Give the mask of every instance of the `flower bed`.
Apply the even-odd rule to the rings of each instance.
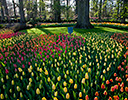
[[[66,22],[62,23],[43,23],[39,25],[36,25],[36,27],[61,27],[74,26],[75,24],[75,22],[70,22],[72,23]]]
[[[128,30],[128,24],[116,23],[107,22],[103,22],[99,23],[91,22],[92,25],[95,25],[108,27],[120,29],[124,29]]]
[[[57,100],[57,99],[61,100],[66,99],[74,100],[78,99],[95,100],[99,99],[108,100],[106,99],[112,100],[111,98],[117,100],[116,98],[123,99],[128,97],[127,92],[127,67],[128,58],[126,53],[124,58],[123,56],[127,48],[121,44],[110,38],[105,34],[99,34],[93,33],[95,34],[86,34],[83,38],[79,36],[73,36],[61,34],[59,36],[55,35],[39,35],[41,36],[28,34],[21,35],[17,37],[13,37],[9,39],[4,39],[1,41],[0,52],[0,77],[1,81],[0,88],[0,98],[3,99],[7,98],[10,99],[39,99],[48,100],[52,99]],[[121,67],[118,65],[122,63]],[[119,73],[120,69],[122,71]],[[118,72],[117,67],[119,70]]]
[[[127,31],[128,27],[128,24],[115,23],[107,22],[103,22],[99,23],[91,22],[92,25],[102,26],[114,28],[121,29],[126,29]],[[63,27],[69,26],[73,26],[77,23],[75,22],[68,23],[66,22],[64,23],[43,23],[40,25],[36,25],[36,27],[62,27],[65,26]]]
[[[122,33],[116,33],[110,37],[117,41],[121,43],[126,46],[128,46],[128,33],[120,34]]]
[[[26,33],[16,32],[15,34],[12,30],[8,29],[3,29],[1,30],[0,31],[0,39],[3,40],[1,39],[6,39],[16,36],[18,36]]]

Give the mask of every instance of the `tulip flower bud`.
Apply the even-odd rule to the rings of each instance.
[[[4,95],[2,93],[0,96],[1,99],[4,99]]]
[[[70,94],[68,92],[66,95],[66,99],[69,99],[70,98]]]
[[[18,92],[20,91],[20,87],[18,86],[16,87]]]
[[[53,90],[57,89],[56,88],[55,84],[53,84],[52,87]]]
[[[75,84],[74,87],[74,89],[77,89],[77,84]]]
[[[66,94],[67,91],[67,88],[65,87],[64,86],[63,90]]]
[[[65,80],[63,83],[64,86],[67,86],[67,84]]]
[[[38,94],[40,94],[40,89],[38,87],[36,90],[36,94],[40,95]]]
[[[82,95],[82,92],[79,92],[79,96],[81,99]]]

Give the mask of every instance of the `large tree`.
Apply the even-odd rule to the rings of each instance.
[[[7,4],[6,0],[2,0],[2,5],[4,6],[6,17],[7,15],[7,21],[9,17],[9,16]]]
[[[75,27],[76,28],[78,28],[89,29],[94,27],[90,24],[89,17],[89,0],[78,0],[78,16],[77,23]]]
[[[25,23],[25,19],[23,7],[23,0],[19,0],[19,7],[20,19],[20,23]]]
[[[78,0],[74,0],[76,1],[75,7],[76,5],[75,14],[78,14]]]
[[[0,6],[1,10],[0,8],[1,12],[1,20],[2,20],[6,19],[4,17],[4,12],[2,2],[2,0],[0,0]]]
[[[56,22],[60,22],[61,20],[61,11],[60,0],[54,0],[54,18]]]
[[[122,22],[125,23],[125,20],[128,15],[128,0],[123,0],[123,15]]]
[[[102,4],[102,0],[100,0],[99,9],[99,20],[101,20],[101,14]]]
[[[17,17],[16,12],[16,5],[14,0],[12,0],[13,4],[14,13],[15,19]]]

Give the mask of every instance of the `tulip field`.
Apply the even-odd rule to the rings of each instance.
[[[119,33],[92,33],[84,34],[81,36],[65,34],[60,33],[59,35],[41,34],[42,35],[36,34],[31,34],[19,32],[15,33],[10,30],[7,31],[3,30],[0,34],[0,99],[7,100],[128,100],[128,33],[123,33],[125,34]]]

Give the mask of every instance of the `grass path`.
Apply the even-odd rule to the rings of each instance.
[[[45,34],[49,34],[50,32],[51,36],[53,34],[65,33],[68,34],[68,32],[67,27],[50,27],[48,28],[34,28],[23,30],[22,30],[19,32],[32,33]],[[99,33],[108,32],[117,33],[115,32],[120,33],[128,33],[128,31],[124,30],[111,28],[105,27],[94,26],[96,27],[93,29],[74,29],[73,32],[74,34],[81,35],[85,33],[92,32],[90,33],[94,32]]]

